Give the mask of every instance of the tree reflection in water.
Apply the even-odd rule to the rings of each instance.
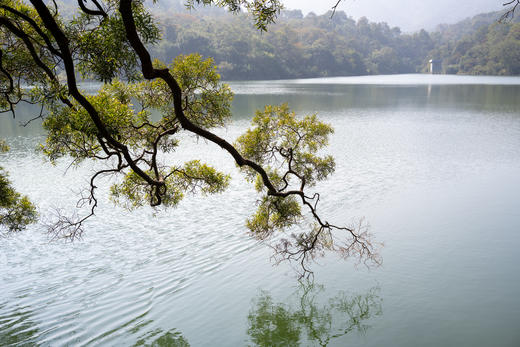
[[[154,339],[151,343],[146,343],[143,338],[136,342],[135,347],[139,346],[154,347],[189,347],[190,345],[181,333],[173,329],[161,335],[160,334],[164,332],[162,331],[164,330],[158,329],[147,334],[147,339],[153,338],[160,335],[160,336]]]
[[[29,308],[21,308],[5,315],[0,315],[0,346],[15,346],[24,345],[37,346],[38,344],[35,339],[40,333],[40,332],[32,317],[33,313]],[[4,307],[3,304],[0,308],[0,313]]]
[[[303,343],[307,344],[311,343],[326,347],[333,340],[344,336],[352,332],[363,334],[371,327],[368,323],[369,319],[382,314],[382,300],[380,296],[378,287],[371,288],[367,293],[360,295],[348,295],[342,291],[332,298],[325,302],[319,299],[319,294],[325,290],[323,286],[310,283],[302,283],[299,289],[293,294],[288,302],[293,302],[297,304],[275,303],[268,292],[263,291],[253,302],[254,306],[250,311],[248,317],[248,334],[255,345],[262,346],[298,346]]]
[[[324,286],[310,283],[302,283],[296,292],[290,296],[286,303],[275,303],[269,293],[265,291],[252,300],[253,305],[248,314],[248,328],[247,332],[253,345],[262,346],[289,346],[312,345],[326,346],[333,341],[351,333],[365,334],[370,327],[369,320],[382,314],[382,300],[380,296],[378,287],[372,288],[362,295],[349,295],[342,291],[335,296],[327,300],[323,298]],[[37,339],[42,335],[36,324],[33,323],[32,312],[27,310],[20,310],[8,315],[0,316],[0,345],[38,345]],[[134,346],[167,347],[190,347],[189,341],[176,329],[167,331],[157,329],[149,331],[138,339]],[[137,333],[143,326],[137,326],[131,333]],[[144,327],[150,322],[144,322]]]
[[[158,329],[147,334],[146,340],[148,340],[155,337],[159,334],[159,337],[155,338],[152,342],[148,343],[141,339],[135,343],[134,347],[140,346],[153,347],[189,347],[190,345],[181,333],[173,329],[163,334],[163,329]]]

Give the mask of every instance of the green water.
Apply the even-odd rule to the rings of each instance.
[[[177,209],[155,212],[147,208],[132,212],[113,207],[102,191],[99,215],[89,223],[85,238],[73,244],[49,241],[43,234],[43,222],[12,238],[0,239],[0,345],[72,345],[245,346],[249,345],[282,346],[520,346],[520,282],[517,265],[520,261],[520,78],[405,75],[393,76],[233,83],[235,122],[219,133],[232,140],[245,130],[255,109],[267,103],[287,103],[300,114],[316,112],[336,129],[330,148],[338,167],[331,179],[315,188],[323,193],[321,213],[336,224],[354,223],[363,218],[369,222],[376,239],[383,243],[383,267],[369,270],[331,255],[317,261],[313,283],[299,283],[289,264],[272,265],[270,248],[249,238],[243,222],[253,212],[256,196],[252,187],[247,186],[227,155],[211,145],[189,138],[184,149],[169,160],[203,158],[232,174],[234,179],[228,191],[219,196],[187,198]],[[78,193],[93,169],[89,164],[69,170],[65,161],[52,168],[33,149],[43,136],[37,121],[23,129],[17,124],[35,112],[27,107],[18,119],[0,118],[0,137],[6,138],[13,150],[0,158],[3,166],[8,169],[17,188],[27,194],[38,204],[43,219],[50,218],[55,207],[73,211]]]

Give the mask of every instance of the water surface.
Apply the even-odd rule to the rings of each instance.
[[[101,189],[101,208],[81,241],[73,243],[49,242],[41,222],[20,234],[0,241],[0,345],[161,345],[224,346],[258,345],[401,346],[519,346],[520,286],[517,265],[520,261],[520,78],[410,75],[281,81],[233,82],[235,122],[219,133],[232,140],[245,130],[255,109],[265,104],[286,102],[300,114],[315,113],[336,128],[329,150],[337,159],[337,171],[330,179],[317,187],[323,195],[321,213],[336,224],[355,222],[364,217],[370,224],[376,239],[384,243],[382,268],[368,270],[330,255],[315,264],[315,284],[299,284],[290,265],[272,266],[270,248],[248,237],[243,221],[253,212],[257,195],[243,180],[229,157],[215,146],[189,138],[183,151],[169,158],[174,161],[201,157],[234,175],[229,191],[217,196],[187,198],[177,209],[154,211],[147,208],[131,212],[112,206]],[[55,207],[73,211],[79,190],[84,187],[93,168],[89,163],[74,170],[64,161],[53,167],[33,151],[44,135],[37,121],[24,128],[17,123],[30,117],[32,110],[27,108],[14,120],[5,115],[0,121],[0,137],[6,138],[13,150],[0,158],[17,188],[38,203],[43,220],[50,218]]]

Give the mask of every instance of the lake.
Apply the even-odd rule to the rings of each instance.
[[[100,190],[100,206],[97,216],[89,222],[83,238],[75,243],[50,241],[43,231],[57,208],[72,213],[79,193],[94,168],[88,163],[72,169],[65,160],[52,167],[34,150],[44,137],[38,121],[22,128],[17,124],[33,115],[34,109],[23,108],[16,120],[5,114],[0,120],[0,138],[5,138],[12,148],[9,153],[0,155],[1,165],[8,170],[15,186],[37,204],[43,221],[12,237],[0,239],[0,346],[57,345],[252,346],[520,346],[520,251],[520,77],[496,77],[397,75],[230,83],[235,94],[233,123],[219,133],[232,141],[246,129],[256,108],[287,102],[299,114],[317,113],[321,119],[335,127],[329,151],[336,157],[337,170],[332,177],[315,188],[322,193],[321,214],[336,224],[350,224],[365,218],[377,240],[382,243],[383,266],[371,270],[329,254],[314,265],[314,282],[299,282],[290,264],[273,265],[270,248],[247,235],[245,219],[254,212],[257,197],[253,188],[246,184],[229,156],[214,146],[187,136],[182,152],[170,158],[174,161],[201,157],[234,176],[228,191],[218,196],[186,198],[177,209],[155,211],[148,207],[131,212],[113,206],[108,200],[106,186]]]

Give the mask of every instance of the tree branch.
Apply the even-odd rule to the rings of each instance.
[[[504,8],[505,6],[514,5],[511,7],[500,17],[499,22],[504,22],[508,20],[512,20],[514,18],[515,12],[517,8],[520,4],[520,0],[513,0],[503,3]]]
[[[17,10],[5,5],[0,5],[0,8],[2,8],[21,18],[30,24],[33,28],[44,41],[45,42],[48,49],[55,55],[59,57],[61,57],[61,53],[54,47],[49,38],[41,29],[39,25],[31,18],[25,14]]]
[[[105,138],[110,145],[120,151],[132,170],[142,178],[149,184],[153,186],[164,186],[164,182],[152,178],[141,169],[131,157],[128,147],[115,139],[110,133],[102,121],[98,112],[93,106],[81,93],[78,89],[77,85],[73,60],[69,45],[69,41],[65,34],[60,28],[58,24],[42,0],[30,0],[41,18],[46,27],[54,37],[62,53],[64,66],[67,78],[67,83],[69,92],[72,96],[87,112],[103,138]]]
[[[94,4],[96,6],[97,10],[93,10],[86,7],[85,2],[85,0],[78,0],[78,4],[81,10],[85,13],[89,15],[96,16],[102,16],[103,18],[107,18],[108,16],[107,14],[101,6],[96,0],[91,0]]]

